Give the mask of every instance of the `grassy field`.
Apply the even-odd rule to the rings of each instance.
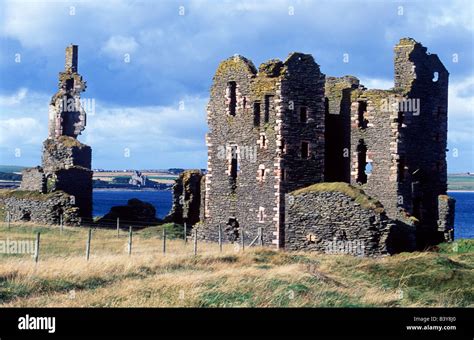
[[[93,230],[90,262],[84,259],[87,230],[78,228],[66,228],[61,235],[59,228],[15,225],[9,230],[4,226],[0,227],[0,240],[33,240],[36,232],[41,232],[40,260],[37,265],[30,254],[16,255],[0,254],[0,306],[31,307],[60,306],[99,306],[116,307],[120,306],[225,307],[303,307],[320,306],[324,307],[421,306],[474,306],[474,241],[461,240],[453,244],[445,244],[430,252],[406,253],[384,258],[360,258],[343,255],[331,255],[297,252],[292,253],[261,248],[247,248],[243,251],[231,245],[225,245],[222,254],[216,244],[198,243],[198,255],[194,256],[192,243],[176,239],[167,241],[167,254],[162,254],[161,228],[150,228],[134,233],[132,255],[126,253],[127,233],[122,231],[119,238],[114,230]]]

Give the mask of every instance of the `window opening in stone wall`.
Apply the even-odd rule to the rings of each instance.
[[[233,116],[237,115],[236,114],[236,107],[237,103],[236,92],[236,82],[232,81],[228,83],[229,99],[230,97],[229,108],[229,114]]]
[[[270,101],[272,96],[270,95],[265,95],[264,106],[264,122],[267,123],[269,122],[270,110]]]
[[[370,175],[372,172],[373,167],[372,162],[367,162],[365,170],[365,174],[368,175]]]
[[[285,141],[286,140],[282,139],[281,140],[280,148],[283,153],[285,152]]]
[[[365,144],[363,139],[360,139],[356,150],[357,150],[357,154],[358,168],[356,181],[360,184],[364,184],[367,183],[367,177],[366,170],[367,160],[366,162],[367,156],[367,147]]]
[[[232,190],[235,190],[237,186],[238,163],[237,146],[231,146],[231,153],[230,170],[230,174],[229,178]]]
[[[264,149],[266,146],[266,139],[265,135],[261,135],[261,145]]]
[[[261,102],[255,102],[253,106],[254,120],[254,126],[259,126],[260,124],[261,105],[260,103]]]
[[[403,112],[399,111],[398,114],[397,123],[398,121],[398,128],[402,128],[404,123],[404,119],[405,117]]]
[[[439,73],[435,71],[433,74],[432,82],[433,80],[433,82],[437,82],[439,79]]]
[[[258,216],[258,220],[261,224],[262,223],[264,222],[265,208],[263,207],[259,207]]]
[[[365,117],[365,113],[367,110],[367,102],[363,101],[359,101],[358,110],[358,127],[362,129],[366,129],[367,127],[368,120]]]
[[[404,157],[400,157],[400,158],[398,161],[398,180],[399,182],[403,182],[405,179],[405,167],[406,163]]]
[[[307,159],[309,155],[309,142],[302,142],[301,145],[301,158],[303,159]]]
[[[308,118],[307,111],[307,107],[303,106],[301,107],[300,108],[300,122],[302,123],[306,123]]]

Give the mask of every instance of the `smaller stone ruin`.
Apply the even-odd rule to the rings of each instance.
[[[203,177],[201,170],[186,170],[179,175],[172,189],[173,193],[173,204],[170,212],[164,219],[165,222],[172,222],[183,225],[186,222],[190,227],[196,224],[200,221],[201,193],[201,184]]]
[[[66,55],[65,70],[59,73],[59,90],[52,98],[49,107],[49,134],[43,145],[42,166],[25,169],[22,174],[21,188],[15,192],[0,192],[0,202],[9,213],[11,221],[28,221],[51,224],[57,224],[61,221],[66,224],[77,224],[92,219],[92,189],[91,148],[77,140],[77,136],[84,130],[86,123],[86,114],[80,102],[80,93],[85,90],[86,84],[78,73],[77,63],[78,59],[78,46],[72,44],[66,48]]]

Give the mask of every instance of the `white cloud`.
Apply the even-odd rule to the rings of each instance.
[[[17,92],[11,95],[0,95],[0,106],[13,106],[21,103],[26,96],[28,92],[28,89],[24,88],[20,88]]]
[[[391,88],[395,85],[394,84],[393,80],[381,79],[377,78],[363,77],[365,76],[358,78],[360,79],[360,83],[369,89],[379,89],[386,90]]]
[[[427,22],[429,29],[433,29],[438,27],[451,26],[460,26],[469,31],[474,31],[474,3],[470,0],[456,0],[444,3],[434,14],[428,14]]]
[[[102,48],[101,51],[110,56],[122,56],[126,53],[134,53],[139,46],[134,37],[128,36],[124,36],[116,35],[118,36],[113,36],[109,38]]]
[[[40,123],[38,120],[31,118],[9,118],[0,120],[0,143],[3,146],[9,146],[12,148],[16,148],[22,145],[40,143],[41,139],[40,135],[38,134]]]

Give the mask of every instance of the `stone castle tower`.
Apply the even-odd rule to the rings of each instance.
[[[387,231],[406,230],[412,236],[396,241],[407,244],[415,240],[418,248],[452,239],[454,201],[446,195],[447,183],[446,157],[448,72],[435,54],[427,54],[426,48],[412,39],[402,39],[395,47],[395,82],[392,90],[367,90],[355,76],[325,77],[311,55],[293,53],[283,62],[275,59],[261,65],[257,71],[253,63],[241,56],[235,56],[224,61],[219,65],[214,77],[208,109],[208,171],[203,185],[202,206],[202,225],[197,229],[203,239],[217,240],[218,224],[225,230],[225,240],[236,241],[245,233],[245,239],[250,241],[257,233],[258,228],[262,227],[264,243],[283,248],[290,240],[285,234],[295,235],[295,223],[286,216],[285,195],[315,183],[328,182],[344,182],[352,188],[360,189],[383,205],[383,216],[377,218]],[[351,219],[342,215],[339,222],[331,220],[334,228],[350,228]],[[318,235],[305,235],[309,239],[318,239]],[[318,206],[313,206],[308,213],[318,210]],[[386,222],[386,214],[392,222]]]
[[[81,218],[90,220],[92,216],[92,182],[91,159],[91,148],[77,140],[77,136],[84,130],[86,123],[86,114],[80,102],[80,94],[86,89],[86,84],[78,72],[78,46],[71,45],[66,48],[65,70],[59,73],[59,91],[52,97],[49,107],[49,134],[43,145],[42,166],[24,170],[20,189],[46,193],[61,191],[69,195],[73,206],[77,207]]]
[[[216,237],[217,229],[210,226],[221,225],[230,241],[238,239],[243,226],[248,240],[257,234],[257,228],[263,227],[263,241],[282,248],[284,237],[284,193],[323,180],[324,159],[324,77],[311,55],[293,53],[283,62],[275,59],[261,65],[258,72],[252,62],[240,56],[231,57],[220,64],[214,77],[208,109],[209,133],[207,137],[208,153],[208,171],[205,182],[204,217],[211,239]]]

